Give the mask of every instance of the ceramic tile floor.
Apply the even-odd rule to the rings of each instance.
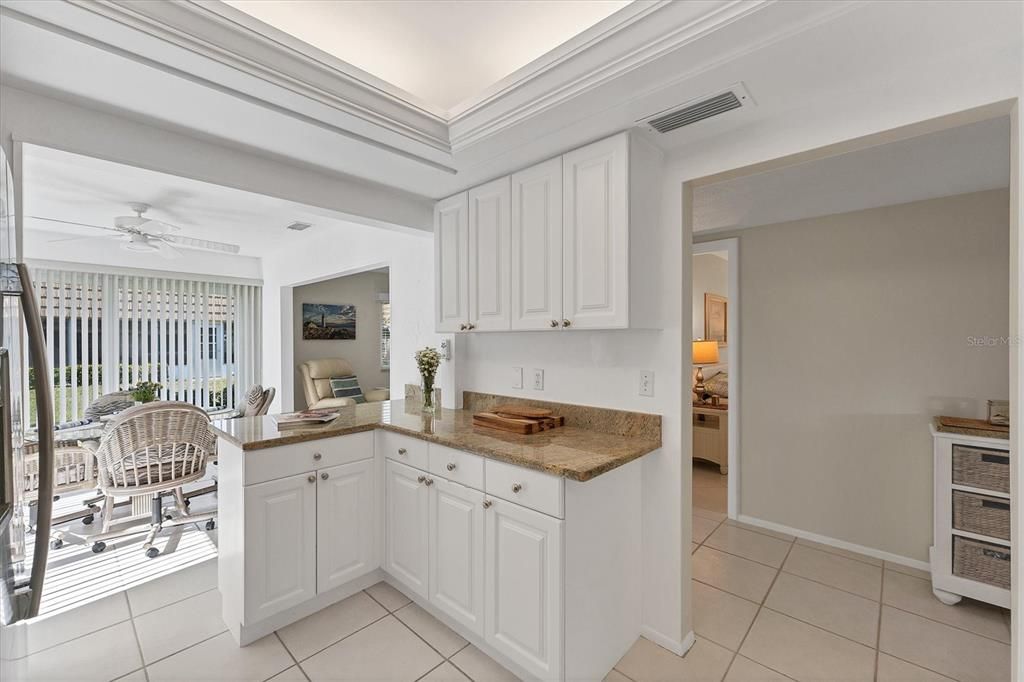
[[[605,679],[612,682],[684,681],[751,682],[774,680],[826,681],[1009,680],[1009,617],[1006,611],[968,600],[947,608],[932,597],[927,577],[919,571],[735,523],[724,518],[724,494],[710,493],[694,498],[722,502],[694,509],[693,591],[696,644],[683,658],[640,638]],[[244,648],[237,648],[221,620],[215,561],[209,560],[28,625],[28,655],[18,661],[18,680],[276,680],[397,680],[501,682],[515,677],[388,585],[381,583]],[[694,471],[695,488],[725,490],[725,477],[702,467]]]

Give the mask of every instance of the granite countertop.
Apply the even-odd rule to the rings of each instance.
[[[338,436],[380,428],[503,461],[580,481],[586,481],[640,457],[661,447],[659,416],[616,411],[628,421],[631,414],[639,420],[657,420],[657,437],[652,437],[652,429],[647,425],[642,436],[611,433],[581,426],[570,425],[571,418],[567,416],[567,426],[531,435],[518,435],[472,425],[472,410],[441,410],[432,417],[421,414],[419,406],[396,400],[377,403],[366,403],[344,408],[338,418],[328,424],[305,427],[288,427],[279,430],[273,418],[269,416],[214,421],[213,426],[219,436],[247,451]],[[571,410],[580,411],[588,409],[574,406]],[[591,408],[599,413],[609,412],[598,408]]]

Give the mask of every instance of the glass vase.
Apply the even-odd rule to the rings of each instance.
[[[435,409],[434,396],[434,377],[422,377],[421,383],[422,395],[422,411],[425,413],[434,413]]]

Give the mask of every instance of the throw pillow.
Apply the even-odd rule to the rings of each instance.
[[[728,372],[720,372],[710,379],[705,380],[704,384],[708,393],[722,397],[728,397]]]
[[[117,413],[134,406],[134,399],[130,391],[119,391],[100,396],[89,405],[83,415],[85,419],[92,420],[97,420],[101,417]]]
[[[338,398],[351,398],[357,403],[365,403],[366,401],[358,381],[357,376],[335,377],[331,377],[330,382],[333,397]]]
[[[245,405],[242,412],[244,416],[255,416],[262,406],[264,398],[264,390],[262,386],[258,384],[252,386],[247,393],[245,397]]]

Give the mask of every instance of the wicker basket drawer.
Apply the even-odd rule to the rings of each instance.
[[[966,538],[953,536],[953,574],[960,577],[1006,589],[1010,589],[1011,548]]]
[[[1010,505],[1009,500],[954,490],[952,494],[953,522],[953,527],[957,529],[1006,540],[1010,540]]]
[[[964,485],[994,491],[1009,493],[1009,455],[1007,451],[953,444],[952,449],[952,480],[954,484]]]

